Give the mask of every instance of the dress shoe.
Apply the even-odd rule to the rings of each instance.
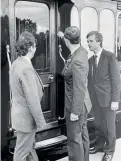
[[[109,154],[105,153],[103,157],[102,161],[111,161],[113,157],[113,154]]]
[[[90,154],[94,154],[98,152],[103,152],[103,148],[100,148],[95,146],[95,147],[90,148],[89,151]]]

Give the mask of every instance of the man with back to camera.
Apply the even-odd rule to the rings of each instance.
[[[44,91],[43,85],[41,79],[33,67],[31,60],[34,56],[36,49],[36,43],[35,38],[32,34],[32,33],[25,31],[20,35],[16,45],[18,58],[13,62],[10,71],[10,84],[12,95],[12,107],[11,112],[12,124],[12,128],[16,130],[17,134],[16,146],[15,149],[14,154],[13,161],[38,161],[38,158],[34,147],[35,141],[35,134],[37,129],[41,130],[46,124],[45,119],[42,112],[41,105],[40,101],[41,102],[43,95],[43,89]]]
[[[95,153],[99,151],[104,151],[104,155],[102,161],[111,161],[115,150],[116,138],[115,122],[116,116],[116,111],[119,107],[120,97],[120,72],[117,60],[116,59],[115,54],[110,52],[103,49],[102,46],[103,39],[102,34],[96,31],[92,31],[87,34],[87,39],[88,45],[90,50],[94,52],[94,54],[89,60],[89,64],[88,87],[94,113],[95,121],[96,128],[99,130],[99,135],[95,146],[92,152],[91,150],[90,153]]]
[[[68,153],[69,157],[69,161],[89,161],[89,139],[87,127],[87,113],[90,111],[91,107],[91,103],[88,92],[87,87],[87,83],[88,69],[89,71],[87,52],[81,45],[80,47],[80,32],[78,28],[74,26],[70,26],[72,27],[68,27],[65,31],[64,34],[59,32],[57,36],[62,37],[65,42],[66,45],[70,51],[70,55],[68,59],[65,62],[65,66],[63,70],[62,75],[64,76],[65,82],[65,102],[66,118],[67,138]]]

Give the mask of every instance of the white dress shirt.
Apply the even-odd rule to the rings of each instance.
[[[97,58],[96,57],[97,60],[97,65],[98,65],[102,51],[104,49],[100,48],[102,49],[97,53],[93,55],[95,56],[96,54]]]

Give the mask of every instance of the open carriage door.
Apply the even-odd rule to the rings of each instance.
[[[11,48],[12,60],[13,62],[16,58],[15,48],[14,44],[18,38],[20,34],[24,31],[28,31],[34,34],[34,35],[36,39],[36,52],[32,62],[33,65],[43,82],[45,91],[44,92],[44,98],[42,102],[42,109],[47,122],[51,122],[56,120],[56,115],[55,117],[56,109],[56,83],[55,79],[56,67],[56,61],[55,57],[56,55],[56,37],[55,30],[56,26],[55,17],[55,4],[53,1],[39,0],[34,0],[34,2],[30,1],[17,1],[15,4],[15,0],[11,0],[14,2],[10,2],[10,24]]]

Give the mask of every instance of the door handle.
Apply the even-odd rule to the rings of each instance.
[[[49,75],[48,78],[49,83],[52,83],[54,80],[54,75]]]
[[[66,121],[65,116],[61,117],[58,117],[58,123],[60,124],[64,124]]]

